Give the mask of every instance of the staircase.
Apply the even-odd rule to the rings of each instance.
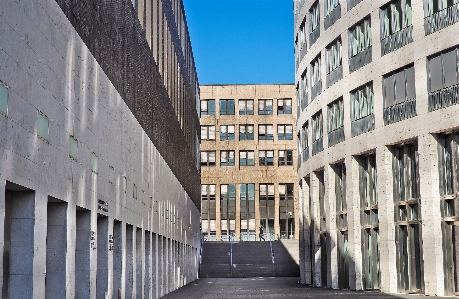
[[[236,278],[251,277],[300,277],[298,262],[299,258],[298,240],[272,241],[272,249],[269,241],[245,242],[227,242],[204,242],[203,245],[200,273],[200,278],[225,278],[232,277]],[[274,254],[274,264],[272,257]]]

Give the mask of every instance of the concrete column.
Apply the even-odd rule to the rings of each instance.
[[[125,284],[124,282],[125,298],[127,299],[131,299],[133,295],[134,290],[134,247],[135,235],[133,231],[134,227],[131,225],[126,225],[126,227],[125,258],[126,262],[125,263],[126,267],[125,274]]]
[[[96,287],[96,298],[104,298],[108,292],[108,258],[109,246],[108,242],[109,228],[109,221],[108,216],[98,215],[97,222],[97,264]]]
[[[136,247],[135,258],[136,262],[135,273],[136,282],[135,283],[135,298],[142,298],[143,288],[143,261],[144,257],[143,244],[143,240],[144,234],[142,228],[136,228],[136,236],[135,241]]]
[[[112,264],[113,262],[112,271],[112,295],[114,298],[118,298],[120,293],[123,288],[122,280],[123,268],[123,228],[125,228],[125,223],[118,221],[114,221],[113,226],[113,253]]]
[[[152,260],[151,264],[152,270],[152,298],[158,298],[158,287],[157,289],[158,283],[158,235],[155,233],[153,233],[152,238]]]
[[[144,272],[144,298],[146,299],[150,299],[152,295],[151,296],[152,284],[152,273],[151,262],[152,258],[151,243],[151,232],[145,230],[144,245],[145,260],[144,265],[145,265]]]
[[[33,235],[34,233],[33,242],[33,298],[42,298],[45,294],[45,286],[46,264],[46,257],[47,253],[46,248],[47,216],[47,211],[48,197],[46,194],[35,192],[35,209],[33,223]],[[13,295],[12,298],[16,298]]]
[[[164,254],[163,256],[164,249],[163,245],[164,237],[160,235],[158,235],[158,243],[157,248],[158,246],[157,261],[158,266],[157,275],[157,290],[158,298],[163,296],[164,294],[164,288],[163,281],[164,279],[163,266]]]
[[[95,247],[95,238],[93,241],[90,227],[91,227],[90,221],[91,213],[89,210],[77,207],[76,214],[76,221],[75,254],[75,298],[90,298],[90,252],[92,247]]]
[[[347,173],[346,178],[346,195],[348,210],[348,222],[349,256],[349,282],[351,290],[362,290],[362,262],[361,239],[360,210],[359,181],[359,166],[358,162],[354,157],[350,156],[345,158],[346,169]]]
[[[313,172],[310,179],[311,185],[310,184],[311,198],[311,207],[310,211],[312,211],[311,216],[311,225],[313,225],[313,244],[311,244],[313,251],[314,256],[311,260],[311,262],[314,261],[314,266],[313,264],[311,268],[313,272],[312,275],[312,282],[313,286],[322,286],[321,275],[321,261],[320,238],[319,231],[320,227],[319,202],[319,178],[317,177],[317,173]]]
[[[392,165],[393,155],[387,146],[381,146],[376,149],[377,177],[378,208],[380,240],[380,261],[381,283],[381,290],[384,292],[393,293],[397,293],[397,272],[396,257],[395,234],[393,188],[393,174]]]
[[[423,250],[424,270],[425,294],[433,296],[444,296],[444,275],[443,264],[444,258],[443,254],[440,204],[439,181],[437,141],[435,137],[430,134],[419,135],[418,143],[421,204],[422,230]]]
[[[46,289],[45,298],[66,298],[67,270],[66,271],[67,250],[67,246],[63,246],[67,241],[67,210],[68,204],[65,202],[48,202],[47,213],[46,255],[46,275],[45,281]]]
[[[328,286],[334,289],[338,289],[338,246],[336,222],[336,200],[335,183],[336,175],[334,170],[331,165],[326,165],[324,171],[325,195],[325,207],[327,218],[327,231],[329,232],[327,238],[327,243],[328,259],[327,264],[329,271],[327,271],[327,286]]]
[[[4,258],[5,238],[5,214],[6,210],[5,201],[6,192],[5,188],[6,181],[2,178],[0,176],[0,269],[2,269],[2,271],[0,271],[0,290],[3,290],[3,283],[6,277],[4,277],[4,266],[6,266],[3,262]]]
[[[310,242],[310,226],[309,203],[309,182],[302,177],[302,187],[300,190],[299,205],[300,209],[299,214],[300,224],[300,237],[299,242],[300,260],[301,282],[303,284],[311,284],[311,262],[309,240]]]

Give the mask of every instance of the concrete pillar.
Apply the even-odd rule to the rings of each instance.
[[[336,222],[336,202],[335,181],[336,175],[334,170],[331,165],[326,165],[324,171],[325,195],[325,207],[327,218],[326,220],[328,233],[327,238],[327,245],[328,259],[327,264],[329,271],[327,271],[327,286],[337,290],[338,286],[338,246]]]
[[[349,282],[351,290],[362,290],[362,262],[361,239],[360,210],[359,181],[359,166],[358,162],[354,157],[350,156],[345,158],[346,169],[347,173],[346,178],[346,197],[348,209],[348,222],[349,256]]]
[[[90,254],[91,248],[96,246],[94,237],[91,233],[90,226],[91,211],[77,207],[76,214],[76,227],[75,250],[75,298],[80,298],[82,299],[90,297]]]
[[[312,172],[311,175],[311,184],[310,188],[311,194],[311,225],[313,225],[313,244],[309,245],[313,247],[313,256],[310,262],[314,261],[314,265],[312,265],[312,282],[313,286],[322,286],[321,275],[321,261],[320,238],[319,231],[320,227],[319,204],[319,186],[320,182],[316,172]]]
[[[152,258],[151,262],[152,274],[152,298],[158,298],[158,287],[157,289],[158,283],[158,235],[155,233],[153,233],[152,238]]]
[[[46,194],[35,192],[35,199],[33,232],[34,236],[33,247],[33,298],[42,298],[45,294],[46,257],[47,253],[46,248],[47,216],[47,211],[48,197]]]
[[[151,232],[145,230],[144,245],[145,260],[144,265],[145,265],[144,272],[144,298],[146,299],[150,299],[152,295],[151,290],[152,292],[152,273],[151,262],[152,258],[151,243]]]
[[[97,265],[96,288],[96,298],[104,298],[108,292],[108,258],[109,246],[108,242],[109,228],[109,221],[108,216],[98,215],[97,222]]]
[[[142,298],[143,288],[143,236],[144,234],[142,229],[140,228],[136,228],[136,236],[135,241],[136,247],[135,258],[136,262],[135,273],[135,298]]]
[[[381,290],[384,292],[393,293],[397,293],[397,275],[395,234],[393,188],[394,190],[392,163],[393,155],[387,146],[381,146],[376,149],[377,176],[378,208],[380,240],[380,261],[381,283]]]
[[[113,228],[113,256],[112,260],[113,264],[112,269],[112,295],[114,298],[118,298],[121,292],[122,288],[122,281],[123,247],[123,229],[124,223],[118,221],[114,221]]]
[[[443,257],[441,219],[439,184],[438,157],[437,146],[438,142],[435,137],[430,134],[419,135],[418,143],[419,157],[420,191],[421,197],[422,236],[423,244],[424,275],[425,287],[425,294],[433,296],[443,296],[445,291],[444,282]]]
[[[303,217],[302,215],[303,223],[303,238],[302,242],[304,247],[303,252],[304,258],[302,263],[304,268],[304,284],[309,284],[310,286],[313,282],[312,277],[313,274],[311,270],[312,269],[311,246],[311,234],[312,216],[310,213],[310,198],[312,190],[310,188],[310,178],[303,178],[303,201],[302,205],[303,209]]]
[[[125,299],[131,299],[133,295],[134,289],[134,284],[133,286],[134,280],[134,241],[135,235],[133,231],[134,227],[131,225],[126,225],[126,230],[125,261],[126,259],[125,282],[124,286],[125,292]]]
[[[5,211],[6,213],[5,198],[6,192],[5,188],[6,181],[4,180],[0,177],[0,269],[4,269],[4,259],[5,237]],[[5,279],[6,281],[6,277],[4,277],[4,270],[0,271],[0,290],[3,290],[3,285]]]
[[[66,298],[67,270],[66,272],[67,246],[63,245],[67,243],[67,210],[68,204],[65,202],[59,202],[56,200],[53,202],[49,201],[47,208],[47,223],[46,246],[46,274],[45,283],[46,287],[45,296],[47,298]],[[55,200],[50,198],[49,200]]]
[[[163,266],[164,254],[163,256],[164,250],[164,237],[160,235],[158,237],[158,245],[157,264],[158,264],[157,279],[158,298],[164,296],[164,285],[163,283],[164,279]]]

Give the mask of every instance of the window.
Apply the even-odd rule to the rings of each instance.
[[[318,84],[321,80],[320,68],[321,66],[321,58],[319,54],[311,63],[311,77],[310,84],[311,82],[311,87],[313,87]]]
[[[47,116],[42,113],[43,112],[38,111],[37,116],[37,135],[43,139],[47,141],[49,141],[49,120]]]
[[[252,240],[253,242],[255,239],[255,184],[240,184],[240,218],[241,240],[246,241]]]
[[[293,140],[293,126],[291,125],[277,125],[278,139],[279,140]]]
[[[202,230],[203,234],[210,234],[206,236],[208,237],[211,233],[215,234],[216,230],[216,189],[216,185],[201,185],[201,216],[202,220],[201,222]]]
[[[201,166],[215,166],[216,164],[216,152],[214,151],[202,151],[201,154]]]
[[[437,92],[443,89],[449,88],[458,84],[459,61],[458,56],[459,56],[459,52],[458,48],[452,48],[436,54],[428,58],[428,89],[429,93]]]
[[[325,0],[325,14],[326,16],[330,14],[340,3],[339,2],[341,1],[337,0]]]
[[[280,166],[293,165],[293,150],[279,150],[278,153],[278,165]]]
[[[307,70],[306,70],[302,73],[301,77],[300,86],[301,99],[300,101],[301,106],[301,110],[303,110],[307,107],[308,103],[308,83],[307,78],[308,78],[307,74]]]
[[[259,202],[260,222],[260,226],[264,228],[265,233],[274,233],[275,206],[274,184],[259,184]]]
[[[98,158],[96,154],[94,153],[92,153],[91,160],[91,168],[92,172],[96,173],[97,175],[98,171]]]
[[[260,99],[262,100],[258,100],[258,114],[261,115],[272,115],[273,113],[273,100],[271,99]]]
[[[205,126],[201,126],[201,140],[215,140],[215,126],[213,125],[203,125]]]
[[[74,138],[76,137],[70,136],[69,137],[69,156],[73,159],[77,160],[78,156],[78,143],[77,139]]]
[[[309,124],[307,120],[303,125],[299,133],[299,137],[298,141],[299,143],[298,147],[300,152],[298,153],[299,157],[301,154],[302,158],[302,161],[307,161],[309,158],[309,139],[308,141],[309,135]]]
[[[353,113],[351,117],[353,121],[355,121],[370,115],[374,113],[374,101],[373,86],[372,82],[365,85],[352,92],[351,93],[351,108]]]
[[[239,107],[239,115],[253,115],[254,113],[254,100],[240,100],[238,101]]]
[[[278,104],[278,110],[277,108],[278,114],[292,114],[292,99],[279,99],[277,100]]]
[[[310,33],[313,33],[320,25],[320,19],[319,2],[317,1],[311,8],[309,12],[310,22]]]
[[[258,155],[259,159],[259,165],[262,166],[273,166],[274,164],[274,151],[272,150],[260,150]]]
[[[115,167],[111,166],[109,168],[109,183],[111,184],[115,184],[115,173],[114,168]]]
[[[357,24],[349,30],[349,59],[364,51],[372,46],[371,22],[371,19],[368,17],[362,21]]]
[[[254,151],[240,151],[240,156],[239,158],[240,166],[254,166]]]
[[[220,128],[220,139],[221,141],[228,140],[234,140],[235,136],[234,132],[235,126],[233,125],[221,125]]]
[[[280,236],[281,239],[293,239],[294,235],[294,228],[295,226],[294,221],[295,217],[294,206],[294,184],[290,183],[286,184],[278,184],[279,198],[279,214]]]
[[[259,125],[258,128],[258,132],[259,140],[274,140],[273,127],[273,125]]]
[[[221,151],[220,167],[221,166],[235,166],[235,152],[233,151]]]
[[[124,176],[122,178],[122,184],[123,192],[125,192],[126,194],[127,188],[127,178],[128,177]]]
[[[343,99],[341,98],[337,100],[328,105],[328,133],[329,133],[344,126],[344,106]]]
[[[459,2],[456,0],[425,0],[424,3],[425,12],[425,16],[430,16],[447,8]]]
[[[209,100],[201,100],[201,115],[215,115],[215,100],[213,99]]]
[[[318,140],[322,138],[323,136],[323,120],[322,111],[319,111],[321,112],[315,114],[312,118],[312,140],[313,142]]]
[[[330,45],[326,48],[325,56],[326,58],[326,70],[327,74],[329,74],[340,66],[342,65],[342,45],[341,38],[339,38],[336,40]]]
[[[136,184],[133,184],[133,198],[136,199],[138,198],[137,189],[137,188]]]
[[[239,132],[240,130],[239,140],[254,140],[254,126],[252,125],[239,125]]]
[[[382,8],[380,12],[381,36],[381,40],[407,27],[412,25],[412,13],[411,0],[399,0],[391,3]]]
[[[229,99],[227,100],[220,100],[220,115],[233,115],[235,114],[234,101],[235,100]]]
[[[236,184],[224,184],[220,186],[220,205],[221,225],[221,229],[222,235],[228,235],[235,230],[236,208]]]
[[[305,18],[300,26],[299,35],[300,53],[300,59],[304,59],[303,58],[307,51],[307,38],[306,40],[307,33],[307,29],[305,25],[306,23],[306,18]]]
[[[0,81],[0,112],[4,114],[4,115],[8,115],[8,87]]]
[[[335,177],[335,184],[334,189],[336,200],[336,214],[337,240],[338,254],[337,258],[338,278],[338,286],[342,289],[349,288],[349,252],[348,248],[349,243],[348,232],[348,219],[346,195],[346,169],[344,163],[340,163],[332,166]]]

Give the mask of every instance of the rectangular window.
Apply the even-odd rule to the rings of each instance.
[[[273,113],[273,100],[271,99],[259,99],[258,102],[258,114],[261,115],[272,115]]]
[[[221,230],[222,238],[226,237],[235,231],[236,207],[236,184],[225,184],[220,186],[220,204],[221,226]]]
[[[244,242],[244,240],[255,240],[255,184],[240,184],[240,220],[241,238]]]
[[[220,166],[235,166],[235,152],[233,151],[221,151],[220,154],[221,152]]]
[[[294,221],[295,217],[294,208],[294,184],[290,183],[286,184],[278,184],[279,198],[279,211],[280,233],[280,239],[293,239],[294,235],[294,228],[295,226]]]
[[[407,27],[412,25],[412,13],[411,0],[397,0],[381,8],[380,13],[381,39],[382,40],[399,31]]]
[[[353,27],[349,31],[349,58],[353,57],[367,49],[369,49],[372,45],[371,22],[370,16],[358,23]]]
[[[351,92],[351,109],[352,113],[351,120],[355,121],[370,115],[374,113],[374,104],[373,83],[371,82],[367,84],[358,88],[358,89]]]
[[[275,207],[275,203],[274,184],[259,184],[259,200],[260,222],[260,226],[264,229],[265,233],[274,233],[274,226],[275,212],[276,214]]]
[[[328,133],[329,133],[343,127],[344,125],[344,106],[343,99],[341,98],[333,102],[328,105]]]
[[[240,130],[239,140],[254,140],[254,126],[252,125],[239,125],[239,132]]]
[[[277,125],[278,140],[293,140],[293,126],[291,125]]]
[[[205,237],[209,238],[211,234],[215,234],[216,230],[216,185],[201,185],[201,206],[202,230],[203,234],[208,235]]]
[[[235,128],[235,126],[233,125],[220,125],[220,141],[229,140],[234,140],[235,136],[234,132]]]
[[[211,100],[201,100],[201,115],[215,115],[215,100],[213,99],[209,99]]]
[[[292,114],[292,99],[279,99],[277,100],[278,104],[278,110],[277,108],[278,114]]]
[[[332,165],[335,176],[335,184],[334,189],[336,200],[336,215],[337,239],[338,255],[337,253],[338,283],[339,288],[344,289],[349,288],[349,260],[350,262],[348,246],[348,218],[346,196],[346,169],[344,163]]]
[[[91,160],[91,168],[92,172],[96,173],[97,175],[98,171],[98,158],[96,154],[94,153],[92,153]]]
[[[78,142],[76,138],[72,136],[69,136],[69,156],[73,159],[77,160],[78,156]]]
[[[42,111],[37,111],[37,135],[45,140],[49,141],[49,121],[48,117],[41,112]]]
[[[453,90],[452,87],[457,86],[459,82],[459,78],[458,74],[459,70],[459,51],[457,47],[455,47],[436,54],[432,56],[428,57],[428,80],[429,102],[433,99],[432,95],[435,93],[442,94],[441,90],[444,89]],[[454,98],[453,103],[457,103],[457,95],[455,95],[450,98]],[[448,105],[443,105],[440,107],[444,107]]]
[[[278,165],[281,166],[293,165],[293,150],[279,150],[278,153]]]
[[[254,113],[254,100],[240,100],[238,101],[239,109],[239,115],[253,115]]]
[[[424,0],[425,17],[430,16],[448,8],[449,7],[459,2],[456,0]]]
[[[133,184],[133,198],[136,199],[138,198],[137,189],[137,188],[136,184]]]
[[[254,166],[254,151],[240,151],[240,156],[239,158],[240,166]]]
[[[312,140],[313,142],[318,140],[322,138],[323,136],[323,118],[322,111],[321,111],[317,113],[312,117]]]
[[[320,25],[320,18],[319,1],[318,1],[310,8],[309,12],[310,26],[310,33],[313,33]]]
[[[215,166],[216,164],[216,152],[214,151],[202,151],[201,154],[201,166]]]
[[[273,125],[259,125],[258,128],[258,134],[259,140],[274,140],[273,127]]]
[[[273,166],[274,164],[274,151],[272,150],[259,150],[259,155],[258,153],[259,159],[259,165],[262,166]]]
[[[109,168],[109,183],[111,184],[115,184],[115,173],[114,168],[115,167],[111,166]]]
[[[310,80],[311,86],[311,88],[318,84],[321,80],[321,74],[320,69],[321,71],[321,56],[319,55],[311,62],[310,67],[311,73],[310,71],[311,76]]]
[[[8,115],[8,87],[0,81],[0,112],[6,115]]]
[[[326,60],[326,70],[327,74],[329,74],[340,66],[342,65],[342,45],[341,38],[338,38],[326,48],[325,56]]]
[[[125,192],[126,194],[127,190],[127,178],[128,177],[124,176],[122,178],[122,184],[123,192]]]
[[[340,3],[340,1],[338,0],[325,0],[325,14],[326,16],[330,14]]]
[[[202,126],[201,127],[201,140],[215,140],[215,125],[204,125]]]
[[[303,110],[307,107],[308,103],[308,82],[307,69],[305,69],[301,76],[300,87],[299,85],[300,91],[300,102],[301,110]]]
[[[234,100],[232,99],[228,99],[226,100],[220,100],[219,105],[220,103],[220,115],[234,115],[235,113]]]

